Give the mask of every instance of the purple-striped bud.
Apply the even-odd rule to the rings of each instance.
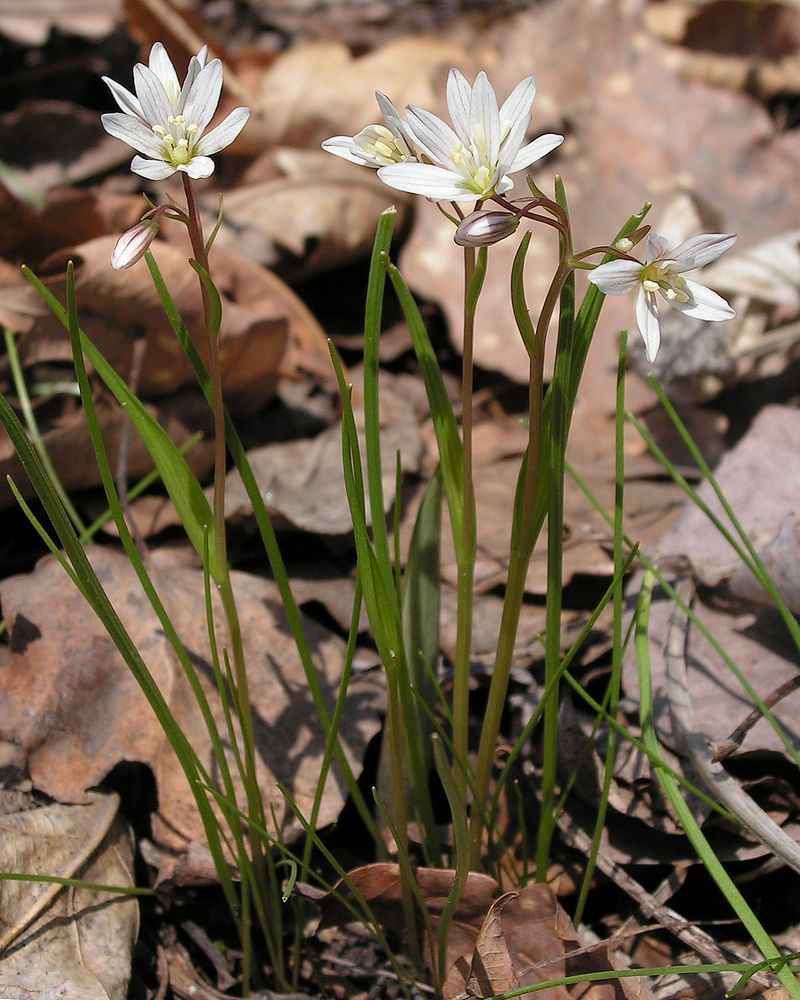
[[[130,267],[143,257],[159,230],[159,223],[151,219],[143,219],[120,236],[113,249],[111,260],[112,267],[116,269],[124,269]]]
[[[519,217],[513,214],[496,210],[475,211],[464,219],[457,228],[454,239],[458,245],[468,247],[480,247],[494,244],[512,235],[517,229],[519,225]]]

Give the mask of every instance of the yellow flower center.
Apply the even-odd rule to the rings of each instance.
[[[153,133],[161,139],[163,144],[163,159],[175,167],[187,164],[192,158],[199,126],[195,123],[187,123],[186,116],[182,115],[169,115],[164,126],[152,126]]]
[[[670,302],[688,303],[691,297],[686,288],[686,282],[682,275],[673,271],[671,263],[663,264],[652,262],[643,269],[641,281],[644,290],[652,293],[659,292]]]

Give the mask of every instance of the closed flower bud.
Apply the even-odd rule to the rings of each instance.
[[[150,246],[159,230],[159,223],[151,219],[141,221],[121,235],[117,241],[112,253],[111,263],[113,268],[118,269],[128,268],[141,259]]]
[[[512,235],[517,229],[519,225],[519,217],[507,212],[488,210],[490,211],[476,211],[466,217],[457,228],[454,239],[458,245],[468,247],[480,247],[494,244]]]

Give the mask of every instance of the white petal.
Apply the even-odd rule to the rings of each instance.
[[[201,133],[210,122],[216,110],[220,97],[222,85],[222,62],[218,59],[214,59],[200,71],[185,102],[183,113],[189,123],[197,124]]]
[[[406,122],[413,139],[430,157],[441,165],[451,165],[451,154],[458,145],[460,140],[454,131],[443,121],[435,115],[421,108],[411,107],[407,110]]]
[[[469,141],[469,112],[472,88],[461,72],[455,68],[450,70],[447,81],[446,94],[448,111],[455,131],[466,145]]]
[[[156,158],[162,158],[163,144],[153,133],[150,129],[137,118],[130,115],[115,112],[102,115],[101,120],[104,129],[111,135],[125,142],[136,150]]]
[[[734,245],[737,239],[736,234],[705,234],[688,239],[668,254],[676,260],[673,270],[679,272],[702,267],[715,260]]]
[[[565,137],[555,134],[546,134],[539,137],[520,149],[511,165],[510,170],[515,171],[525,168],[545,156],[563,143]]]
[[[645,262],[649,263],[655,260],[662,259],[665,255],[667,251],[667,242],[665,238],[656,234],[652,233],[647,238],[645,257]]]
[[[202,137],[195,147],[196,155],[207,156],[218,152],[233,143],[246,124],[250,116],[250,109],[245,107],[239,107],[230,112],[216,127]]]
[[[157,75],[148,67],[138,64],[134,68],[134,83],[136,94],[141,104],[146,120],[152,125],[166,125],[168,117],[174,112],[174,106],[168,97],[163,85]]]
[[[207,46],[204,46],[197,55],[191,58],[189,64],[186,77],[182,86],[177,104],[177,113],[183,113],[189,95],[196,79],[205,64],[205,60],[207,55]]]
[[[735,310],[718,294],[700,283],[686,279],[686,289],[691,296],[691,302],[681,303],[672,300],[670,304],[686,315],[693,318],[710,321],[721,321],[735,318]]]
[[[499,115],[502,124],[511,127],[518,118],[529,114],[536,92],[535,79],[531,76],[524,79],[517,85],[500,108]]]
[[[453,171],[447,170],[438,166],[411,162],[382,167],[378,171],[378,175],[383,182],[396,189],[425,196],[434,200],[475,200],[479,196],[466,190],[463,178]]]
[[[388,97],[380,92],[376,91],[375,94],[383,119],[392,132],[397,136],[402,136],[400,128],[401,115]]]
[[[501,145],[498,159],[501,173],[510,172],[515,169],[514,165],[525,137],[531,118],[527,114],[517,118]]]
[[[652,363],[655,359],[660,343],[660,328],[658,312],[657,294],[640,289],[636,306],[636,316],[638,328],[643,339],[648,360]]]
[[[321,145],[324,150],[359,165],[379,166],[368,161],[362,156],[358,156],[355,151],[356,147],[352,137],[344,136],[334,136],[324,141]]]
[[[641,264],[637,262],[622,260],[613,260],[597,267],[588,274],[588,280],[594,284],[604,293],[613,295],[626,294],[634,290],[639,283],[643,268]]]
[[[105,75],[102,79],[109,88],[118,106],[127,114],[135,116],[145,123],[145,117],[140,103],[136,97],[128,90]]]
[[[193,156],[188,164],[179,166],[179,170],[187,173],[191,178],[196,179],[204,178],[209,176],[214,172],[215,166],[214,161],[209,156]]]
[[[474,138],[474,130],[476,126],[482,126],[485,135],[487,148],[487,159],[490,164],[495,164],[498,158],[500,145],[500,118],[496,95],[484,71],[478,74],[472,90],[470,106],[470,136]]]
[[[180,83],[172,62],[167,53],[162,43],[156,42],[152,47],[148,62],[149,67],[155,74],[161,82],[171,102],[177,102],[177,98],[181,88]]]
[[[176,168],[170,164],[162,160],[156,160],[146,159],[140,156],[135,156],[131,162],[131,169],[134,173],[151,180],[162,180],[170,176],[174,173]]]

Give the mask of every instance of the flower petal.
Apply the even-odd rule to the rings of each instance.
[[[104,76],[101,78],[109,88],[118,106],[127,114],[132,115],[138,118],[144,123],[147,123],[139,100],[128,90],[108,77]]]
[[[240,107],[233,110],[213,129],[202,137],[195,146],[196,156],[204,157],[218,152],[233,143],[246,124],[251,114],[250,109],[245,107]]]
[[[183,113],[189,123],[196,124],[201,134],[213,117],[220,99],[222,84],[222,62],[218,59],[214,59],[200,70],[184,105]]]
[[[148,67],[138,64],[134,68],[134,87],[147,121],[151,125],[166,125],[168,117],[174,112],[174,108],[158,76]]]
[[[563,136],[555,134],[546,134],[539,137],[520,149],[511,165],[510,170],[515,171],[522,169],[537,161],[562,144],[564,140]]]
[[[182,113],[189,95],[196,79],[204,65],[207,55],[207,46],[203,46],[197,55],[191,58],[189,64],[186,77],[180,92],[180,96],[177,103],[177,112]]]
[[[465,189],[464,180],[459,174],[439,166],[412,162],[381,167],[378,171],[378,176],[387,185],[396,189],[425,196],[434,200],[475,200],[477,195]]]
[[[655,260],[663,259],[667,252],[667,242],[665,238],[651,232],[647,239],[645,255],[645,262],[649,263]]]
[[[459,70],[454,68],[450,70],[447,81],[446,90],[446,97],[448,110],[454,129],[463,143],[468,145],[470,124],[469,113],[472,92],[472,88],[464,76]]]
[[[187,173],[191,178],[196,179],[204,178],[209,176],[214,172],[215,166],[214,162],[209,156],[194,156],[187,164],[179,166],[179,170]]]
[[[470,106],[470,138],[476,138],[475,128],[482,129],[485,136],[486,148],[486,158],[490,164],[495,164],[499,155],[500,141],[500,118],[496,94],[485,72],[481,71],[476,78],[472,91]]]
[[[162,160],[156,160],[146,159],[140,156],[135,156],[131,162],[131,169],[134,173],[151,180],[162,180],[170,176],[174,173],[176,168],[169,163]]]
[[[588,280],[599,288],[603,293],[615,295],[626,294],[634,290],[639,284],[643,267],[639,262],[621,260],[614,260],[600,265],[588,274]]]
[[[452,129],[442,120],[435,115],[421,108],[409,107],[407,111],[406,120],[408,128],[416,144],[420,146],[432,159],[441,165],[448,166],[452,163],[451,154],[459,145],[460,139]]]
[[[359,165],[378,166],[378,164],[371,163],[362,156],[358,156],[355,151],[356,147],[352,137],[344,136],[334,136],[324,141],[321,145],[324,150]]]
[[[526,114],[517,118],[500,146],[499,157],[499,168],[501,174],[517,169],[514,166],[531,120],[530,114]]]
[[[736,314],[734,309],[719,295],[707,287],[697,282],[686,279],[686,290],[691,296],[691,300],[683,304],[673,300],[670,304],[684,314],[697,319],[711,321],[720,321],[732,319]]]
[[[176,106],[181,89],[180,83],[172,62],[165,48],[161,42],[155,42],[151,49],[148,62],[149,67],[160,80],[171,103]]]
[[[643,339],[648,360],[652,363],[655,359],[660,343],[660,327],[658,309],[657,294],[640,289],[636,306],[636,316],[638,328]]]
[[[536,92],[535,77],[529,76],[522,80],[514,89],[500,108],[499,115],[501,122],[501,126],[510,129],[518,118],[529,114]]]
[[[163,144],[143,122],[129,114],[115,112],[102,115],[101,120],[104,129],[111,135],[123,141],[137,150],[157,159],[163,158]]]
[[[676,259],[672,269],[677,272],[681,272],[702,267],[715,260],[734,245],[737,239],[736,234],[704,234],[686,240],[669,253],[669,257]]]

